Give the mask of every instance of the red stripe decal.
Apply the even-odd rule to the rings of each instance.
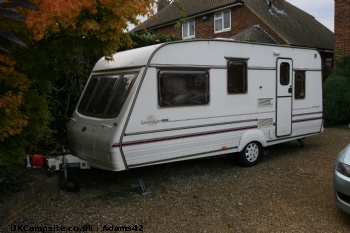
[[[166,141],[182,139],[188,138],[201,136],[205,136],[217,134],[226,133],[231,132],[244,130],[257,128],[257,126],[249,126],[245,127],[242,127],[238,128],[228,129],[216,131],[207,132],[192,134],[183,135],[167,137],[157,138],[145,140],[133,141],[123,143],[122,146],[132,146],[141,144],[154,143]],[[119,144],[115,144],[111,147],[116,148],[114,147],[119,147]]]
[[[318,117],[314,118],[309,118],[303,119],[293,120],[293,123],[296,123],[308,121],[320,120],[324,119],[321,117]]]

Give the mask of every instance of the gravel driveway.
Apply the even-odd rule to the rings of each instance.
[[[332,182],[334,161],[339,151],[350,143],[350,129],[326,128],[323,134],[305,139],[305,147],[301,148],[298,142],[294,141],[275,146],[269,147],[270,154],[263,157],[257,166],[246,168],[240,167],[232,157],[224,157],[212,159],[190,161],[154,166],[140,169],[151,194],[144,196],[140,194],[136,170],[128,172],[109,172],[98,170],[83,170],[74,172],[82,181],[82,190],[78,193],[62,192],[16,221],[10,226],[28,225],[26,229],[35,229],[30,227],[59,227],[83,227],[93,231],[112,230],[142,230],[146,232],[336,232],[350,232],[350,217],[334,207]],[[12,232],[9,227],[1,232]]]

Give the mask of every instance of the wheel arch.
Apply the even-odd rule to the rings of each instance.
[[[262,131],[257,129],[253,129],[255,130],[250,130],[245,132],[241,137],[238,147],[238,150],[239,152],[243,150],[245,146],[251,142],[255,141],[259,143],[262,147],[266,147],[266,140],[264,135]]]

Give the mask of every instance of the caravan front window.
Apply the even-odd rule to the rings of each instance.
[[[162,107],[180,106],[197,105],[205,105],[209,103],[209,72],[206,70],[162,70],[158,72],[159,100],[159,105]]]
[[[116,117],[119,113],[135,78],[137,75],[137,73],[130,74],[103,75],[92,76],[87,86],[83,96],[78,107],[78,112],[87,116],[97,117],[102,118],[112,118]]]

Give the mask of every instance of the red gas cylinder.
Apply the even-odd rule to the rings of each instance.
[[[40,154],[35,154],[31,156],[30,159],[30,163],[32,167],[42,167],[44,166],[45,156],[44,156]]]

